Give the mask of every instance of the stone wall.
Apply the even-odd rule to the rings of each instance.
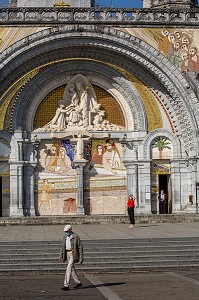
[[[57,0],[58,1],[54,0],[17,0],[17,6],[20,7],[53,7],[54,3],[58,3],[61,1]],[[72,7],[91,7],[91,0],[66,0],[68,1],[63,1],[64,4],[69,4],[71,8]]]

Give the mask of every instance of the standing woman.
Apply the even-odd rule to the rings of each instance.
[[[131,225],[128,227],[132,228],[136,228],[134,227],[135,223],[134,214],[135,201],[135,197],[131,194],[132,195],[129,195],[128,203],[127,204],[128,208],[127,208],[130,221]]]

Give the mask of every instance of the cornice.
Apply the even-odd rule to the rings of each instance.
[[[32,7],[14,8],[0,8],[0,25],[20,26],[27,25],[38,25],[38,26],[62,24],[82,24],[111,25],[123,27],[135,26],[140,27],[156,27],[165,26],[170,27],[174,26],[185,27],[199,27],[199,8],[183,9],[177,9],[167,8],[161,9],[157,8],[153,9],[143,8],[145,9],[115,8],[103,8],[99,7],[89,8],[67,8],[51,7],[45,8],[41,7],[33,8]]]

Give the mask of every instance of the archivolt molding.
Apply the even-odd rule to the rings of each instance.
[[[174,151],[177,155],[179,158],[181,155],[181,151],[183,151],[184,150],[180,148],[184,145],[181,145],[179,140],[176,135],[174,135],[171,131],[163,129],[158,129],[149,133],[144,140],[143,145],[143,153],[144,159],[151,159],[151,152],[150,154],[151,148],[151,144],[152,142],[156,137],[163,136],[169,139],[173,145]]]
[[[13,129],[20,127],[26,130],[31,131],[33,128],[33,120],[38,106],[48,93],[62,85],[66,85],[74,75],[78,73],[83,74],[89,79],[91,83],[96,85],[108,91],[116,100],[119,104],[125,117],[125,121],[127,130],[146,130],[146,118],[143,104],[137,92],[129,81],[119,72],[103,64],[91,61],[66,61],[61,63],[50,66],[39,73],[32,80],[24,89],[18,99],[13,116]]]
[[[43,60],[58,59],[62,56],[66,55],[68,49],[78,49],[80,46],[82,50],[77,54],[100,59],[104,61],[108,61],[125,69],[134,74],[135,65],[140,69],[139,78],[148,75],[149,79],[145,78],[144,82],[149,81],[154,84],[154,90],[165,102],[169,101],[175,111],[182,129],[185,133],[184,141],[188,152],[194,149],[194,136],[193,127],[199,122],[196,113],[199,105],[195,95],[191,90],[187,81],[171,62],[159,52],[138,38],[111,27],[97,27],[90,25],[84,26],[67,25],[62,27],[50,28],[39,32],[20,41],[2,53],[1,63],[3,67],[10,62],[9,69],[5,69],[3,73],[5,74],[13,73],[15,66],[11,61],[15,59],[22,64],[29,60],[30,63],[24,67],[25,73],[29,68],[36,67]],[[191,114],[191,109],[188,105],[186,99],[188,98],[193,109]],[[77,55],[76,51],[69,53],[73,57]],[[54,56],[49,52],[53,50]],[[152,78],[157,79],[155,83]],[[43,53],[50,53],[50,56]],[[36,56],[38,60],[34,60]],[[82,49],[87,49],[83,52]]]

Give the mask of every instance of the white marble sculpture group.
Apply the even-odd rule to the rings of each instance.
[[[78,74],[70,80],[65,89],[63,99],[58,101],[58,107],[56,111],[55,115],[52,120],[42,127],[35,130],[42,132],[48,131],[53,132],[61,132],[70,130],[74,131],[83,129],[88,131],[92,130],[103,131],[115,130],[117,131],[123,129],[123,127],[110,123],[105,117],[105,111],[101,109],[101,105],[97,101],[96,94],[93,87],[87,78],[80,74]]]

